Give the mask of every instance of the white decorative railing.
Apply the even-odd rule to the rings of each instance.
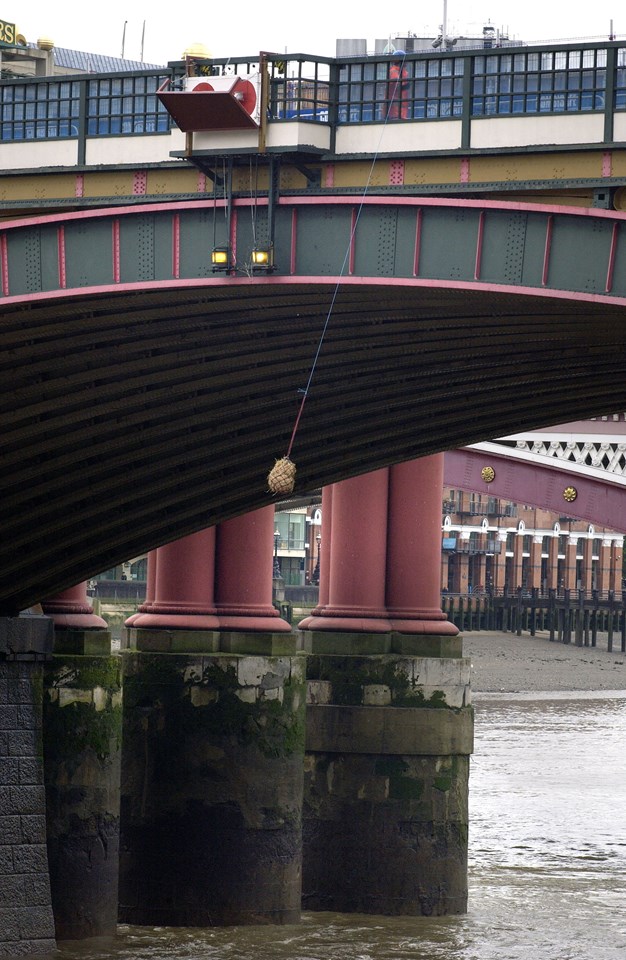
[[[586,441],[582,442],[553,440],[547,442],[540,440],[518,440],[514,443],[516,449],[546,457],[570,462],[603,470],[608,473],[620,476],[626,476],[626,443],[598,442]]]

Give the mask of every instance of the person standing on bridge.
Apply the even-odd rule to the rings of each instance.
[[[408,71],[405,65],[405,52],[397,49],[393,54],[393,59],[389,69],[388,96],[388,104],[387,119],[409,118],[409,86]]]

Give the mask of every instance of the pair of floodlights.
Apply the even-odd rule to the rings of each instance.
[[[251,268],[253,273],[271,273],[275,269],[274,260],[274,251],[272,243],[267,245],[255,247],[251,252]],[[232,270],[234,266],[230,245],[214,246],[211,257],[213,272],[228,272]]]

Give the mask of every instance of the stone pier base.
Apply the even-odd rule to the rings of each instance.
[[[304,657],[296,655],[292,638],[292,655],[247,655],[240,653],[154,653],[134,650],[124,653],[124,750],[122,784],[122,838],[120,888],[120,921],[134,924],[199,926],[298,922],[300,915],[301,885],[301,825],[305,706]],[[246,647],[244,634],[236,642],[229,634],[230,649]],[[251,633],[250,644],[259,643]]]
[[[43,681],[43,660],[52,649],[52,622],[44,617],[0,618],[0,958],[52,953],[56,948],[47,860],[45,802],[43,775],[41,710]]]
[[[303,905],[304,909],[391,915],[434,915],[464,913],[467,906],[468,776],[473,729],[469,684],[470,662],[460,657],[460,637],[368,637],[370,651],[378,643],[407,653],[384,652],[367,656],[311,653],[307,664],[308,693],[303,824]],[[313,638],[310,647],[328,647],[328,637]],[[345,650],[353,650],[355,638],[344,637]]]
[[[119,856],[121,739],[122,715],[121,662],[119,656],[55,655],[45,668],[44,711],[44,746],[49,865],[56,934],[58,940],[72,940],[116,935],[117,920]]]

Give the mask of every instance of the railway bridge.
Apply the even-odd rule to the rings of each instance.
[[[463,911],[466,903],[467,777],[471,738],[469,672],[456,631],[441,614],[432,561],[439,534],[442,451],[626,408],[626,222],[622,211],[626,156],[626,47],[616,42],[404,55],[402,88],[391,80],[390,58],[260,57],[171,65],[159,72],[2,80],[0,274],[3,355],[0,596],[5,714],[3,773],[7,922],[0,953],[38,951],[59,940],[111,933],[118,918],[138,923],[292,922],[303,904],[313,909],[422,913]],[[324,487],[331,524],[319,604],[297,638],[275,613],[259,558],[272,529],[268,469],[287,453],[296,465],[298,493]],[[50,621],[18,612],[59,595],[132,554],[163,549],[146,607],[130,625],[124,664],[123,752],[120,661],[111,655],[103,627],[77,606]],[[43,686],[45,776],[36,760]],[[330,869],[329,846],[346,870]],[[122,769],[122,852],[120,857],[120,762]]]

